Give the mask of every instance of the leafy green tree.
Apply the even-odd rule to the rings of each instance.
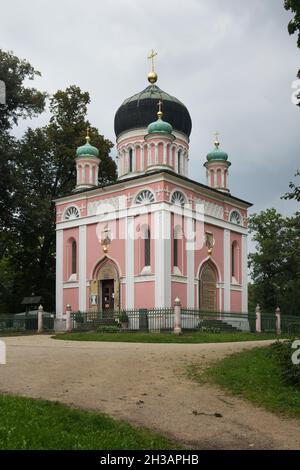
[[[291,19],[288,25],[288,31],[290,35],[294,34],[298,34],[297,43],[299,49],[300,47],[300,0],[284,0],[284,6],[287,11],[291,11],[294,15],[293,19]],[[300,69],[298,72],[298,78],[300,78]]]
[[[249,227],[250,231],[253,235],[253,239],[256,244],[256,252],[249,255],[249,263],[251,270],[251,275],[254,283],[251,287],[251,297],[252,303],[260,303],[265,311],[273,312],[278,305],[284,313],[295,314],[300,314],[300,298],[299,294],[300,284],[300,230],[299,217],[285,218],[274,209],[269,209],[258,214],[253,214],[249,220]]]
[[[299,202],[300,202],[300,186],[297,186],[294,182],[290,182],[289,185],[289,187],[291,191],[286,193],[282,198],[284,199],[295,200]],[[299,169],[294,176],[296,177],[300,176],[300,174]]]
[[[9,129],[18,122],[19,118],[30,118],[38,115],[44,111],[45,103],[46,93],[36,90],[25,85],[25,81],[32,80],[41,75],[29,62],[20,59],[11,52],[6,52],[0,49],[0,79],[6,84],[6,104],[0,104],[0,132]]]
[[[14,248],[13,236],[19,195],[17,190],[16,157],[18,149],[18,141],[8,133],[13,126],[17,124],[19,119],[30,118],[38,115],[44,110],[46,94],[28,86],[28,82],[41,75],[25,60],[21,60],[11,52],[6,52],[0,49],[0,80],[5,83],[6,89],[5,103],[0,103],[0,225],[0,309],[3,311],[9,309],[9,301],[13,297],[14,263],[12,255]]]
[[[48,125],[41,128],[33,129],[29,128],[20,142],[16,162],[18,205],[16,210],[18,215],[15,220],[13,237],[14,241],[14,263],[16,267],[14,282],[14,290],[16,294],[16,303],[9,306],[16,311],[21,298],[33,292],[43,296],[45,309],[54,309],[55,279],[55,220],[54,199],[71,193],[76,184],[75,156],[77,147],[85,143],[86,128],[90,125],[86,118],[87,108],[90,98],[88,92],[82,92],[77,86],[70,86],[64,91],[60,90],[51,97],[50,102],[51,119]],[[116,166],[109,153],[113,143],[101,136],[96,128],[91,127],[91,142],[98,148],[101,161],[101,167],[99,173],[99,184],[105,184],[110,183],[116,179]]]

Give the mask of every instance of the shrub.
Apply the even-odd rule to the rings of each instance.
[[[127,314],[124,312],[122,312],[119,317],[119,322],[122,323],[127,323],[129,322],[129,318]]]
[[[300,391],[300,364],[297,365],[292,363],[292,355],[294,351],[292,348],[293,340],[290,340],[281,342],[278,341],[272,345],[271,344],[271,349],[272,353],[276,358],[280,364],[281,368],[282,376],[285,383],[296,386]]]
[[[104,326],[99,326],[96,331],[100,333],[115,333],[120,331],[119,327],[116,325],[106,325],[108,326],[102,325]]]
[[[80,311],[76,311],[78,312],[74,312],[74,319],[76,323],[84,323],[84,313]]]

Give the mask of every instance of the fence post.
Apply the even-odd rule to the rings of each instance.
[[[36,332],[41,333],[43,330],[43,316],[44,310],[42,305],[39,305],[38,310],[38,331]]]
[[[66,331],[68,332],[72,330],[72,326],[71,317],[72,309],[70,304],[67,304],[66,309]]]
[[[281,311],[279,307],[277,307],[275,311],[276,323],[276,332],[279,336],[281,333]]]
[[[261,305],[257,304],[256,311],[256,333],[261,333],[261,313],[260,306]]]
[[[181,322],[181,302],[179,298],[177,296],[174,302],[174,333],[178,335],[182,333]]]

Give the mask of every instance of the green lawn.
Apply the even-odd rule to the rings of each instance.
[[[155,333],[123,332],[109,333],[87,332],[79,332],[58,334],[53,338],[61,340],[88,341],[99,341],[122,342],[147,343],[217,343],[230,342],[247,341],[266,340],[278,338],[276,335],[264,333],[260,334],[239,332],[227,333],[213,333],[199,332],[186,332],[179,336],[172,333]]]
[[[38,450],[54,449],[69,450],[80,450],[84,449],[107,450],[119,449],[126,450],[145,449],[143,450],[177,449],[182,447],[166,438],[145,429],[134,427],[124,422],[118,421],[99,413],[77,410],[57,403],[20,397],[0,395],[0,450]]]
[[[300,390],[293,386],[284,383],[280,364],[272,352],[271,347],[258,348],[234,354],[223,359],[217,362],[205,370],[201,369],[201,365],[191,365],[188,369],[189,376],[202,383],[206,381],[217,384],[223,388],[271,411],[282,413],[288,416],[300,418]]]

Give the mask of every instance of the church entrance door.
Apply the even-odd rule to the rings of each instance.
[[[210,263],[206,263],[202,270],[200,278],[200,309],[204,311],[211,311],[213,312],[217,310],[217,297],[216,276],[215,271]]]
[[[102,309],[103,311],[108,310],[113,310],[114,308],[114,279],[111,279],[107,280],[103,280],[101,281],[102,287]]]

